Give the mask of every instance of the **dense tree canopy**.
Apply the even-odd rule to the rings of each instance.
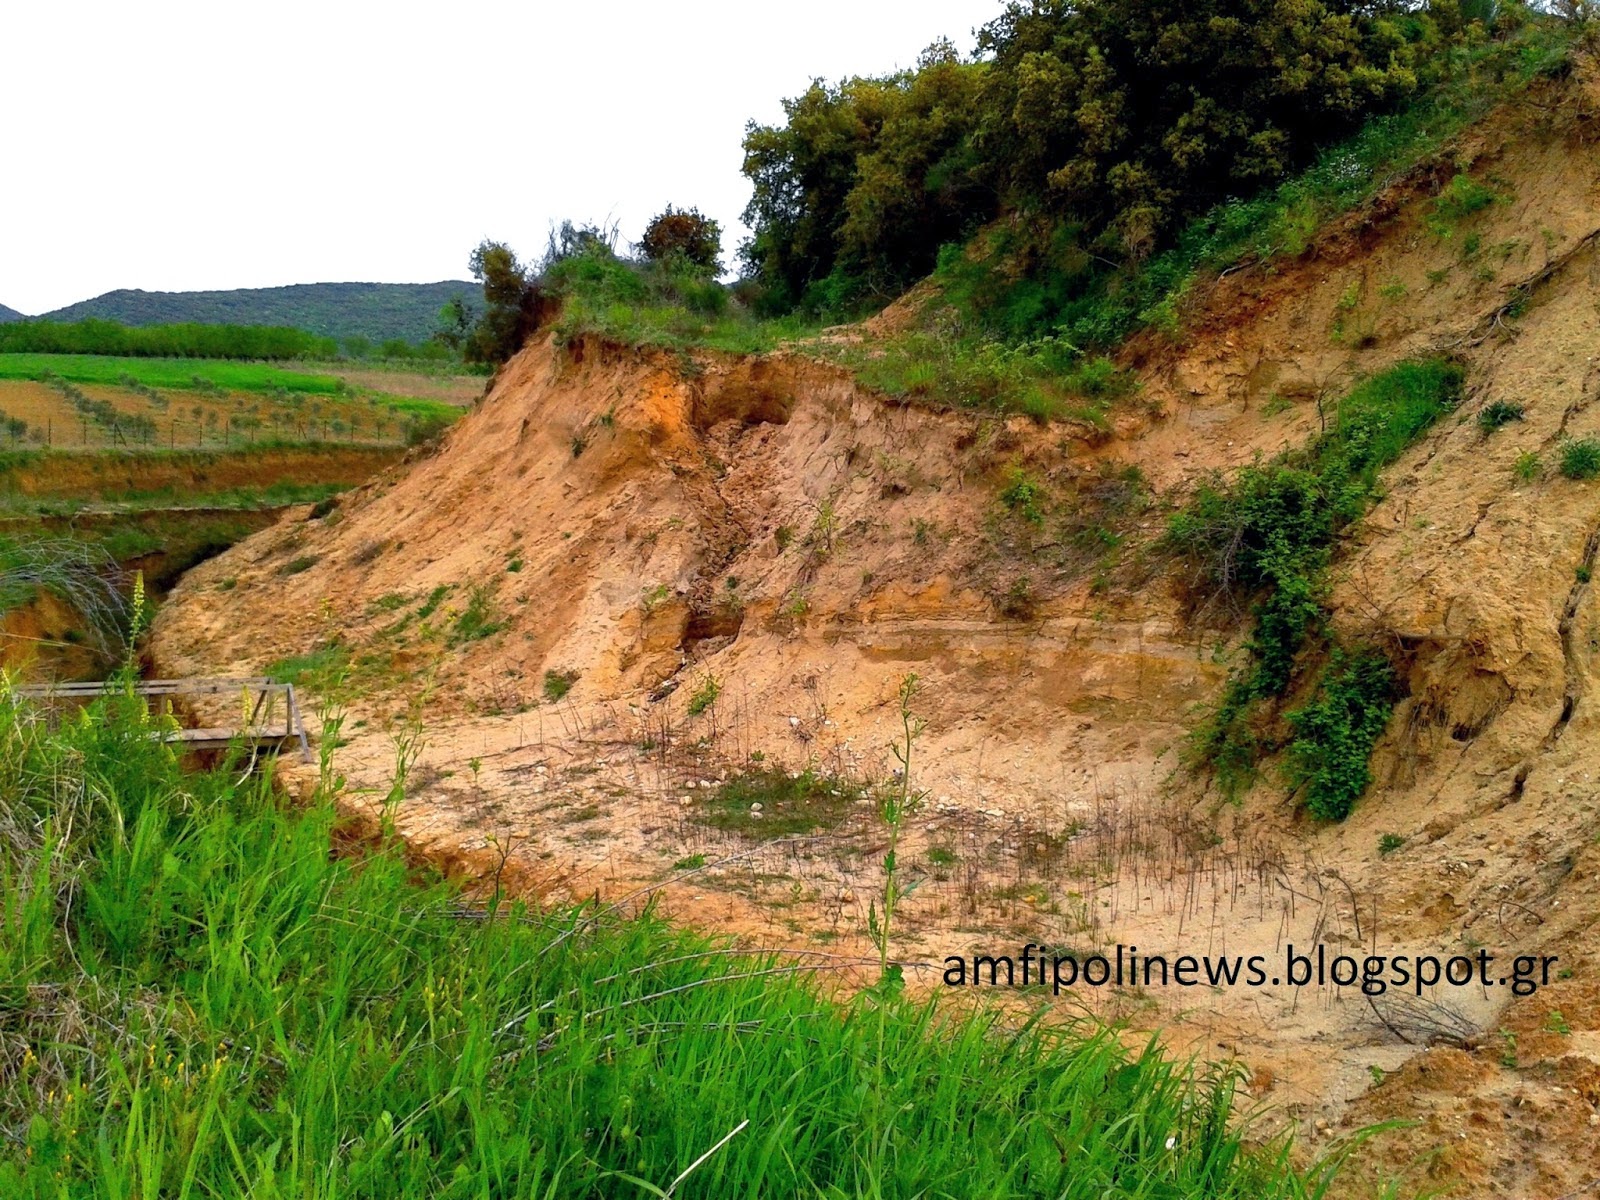
[[[755,192],[744,217],[754,231],[744,258],[781,302],[826,307],[860,294],[890,292],[931,268],[940,247],[1005,212],[1037,218],[1058,247],[1065,228],[1084,251],[1126,260],[1156,249],[1178,223],[1224,197],[1251,192],[1308,161],[1318,147],[1415,91],[1430,49],[1462,23],[1456,0],[1423,10],[1383,0],[1016,0],[980,34],[977,58],[965,61],[947,42],[931,47],[914,71],[829,85],[819,80],[785,106],[785,124],[747,128],[744,166]]]
[[[978,142],[1007,200],[1018,209],[1037,204],[1080,220],[1090,229],[1112,231],[1125,251],[1148,252],[1173,222],[1227,195],[1252,191],[1307,160],[1319,143],[1415,90],[1414,43],[1423,30],[1416,21],[1340,0],[1045,0],[1029,5],[1014,3],[980,35],[980,48],[993,55]]]
[[[949,43],[937,44],[924,54],[917,69],[878,79],[855,78],[834,86],[816,80],[802,96],[785,102],[786,125],[748,127],[743,168],[754,184],[754,195],[743,217],[755,234],[743,250],[748,265],[793,303],[835,271],[834,290],[883,289],[931,268],[940,243],[959,236],[992,206],[992,196],[979,180],[971,144],[984,65],[963,62]],[[848,295],[834,294],[825,301],[848,300]]]

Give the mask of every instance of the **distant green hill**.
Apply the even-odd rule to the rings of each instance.
[[[0,322],[7,322],[25,319],[25,315],[0,303]]]
[[[264,326],[289,326],[338,339],[360,336],[378,342],[398,337],[413,343],[428,338],[438,326],[438,310],[458,293],[472,302],[479,294],[479,285],[466,281],[444,281],[426,284],[342,283],[303,284],[272,288],[184,292],[150,292],[134,289],[121,289],[44,314],[43,319],[68,322],[97,317],[135,326],[192,322]]]

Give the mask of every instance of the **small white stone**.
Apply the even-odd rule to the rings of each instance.
[[[759,802],[752,802],[750,808],[753,813],[760,813],[763,809],[763,804]]]

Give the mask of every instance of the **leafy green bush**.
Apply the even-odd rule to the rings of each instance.
[[[466,361],[493,366],[506,361],[520,349],[528,335],[537,327],[545,308],[544,292],[534,270],[521,262],[508,245],[486,239],[470,254],[469,265],[473,276],[483,287],[484,308],[467,331],[461,344],[461,351]],[[457,304],[454,318],[464,320],[464,309]]]
[[[1371,651],[1348,652],[1336,649],[1312,701],[1285,714],[1295,736],[1288,748],[1288,774],[1293,785],[1304,790],[1304,805],[1319,819],[1335,821],[1344,819],[1370,782],[1370,752],[1385,728],[1394,705],[1397,682],[1392,667],[1382,655]]]
[[[1433,211],[1437,220],[1450,223],[1457,222],[1488,207],[1501,197],[1491,189],[1479,183],[1469,175],[1463,172],[1452,177],[1433,202]]]
[[[1560,472],[1565,478],[1573,480],[1588,480],[1600,476],[1600,441],[1592,438],[1569,439],[1561,446]]]
[[[639,243],[639,249],[645,259],[651,262],[671,262],[676,260],[714,276],[721,270],[719,262],[721,235],[719,223],[703,215],[695,208],[676,210],[670,205],[649,222]]]
[[[1362,515],[1378,494],[1379,472],[1397,459],[1414,439],[1461,401],[1462,367],[1444,358],[1401,363],[1358,384],[1337,406],[1330,427],[1307,448],[1243,469],[1231,484],[1216,479],[1200,487],[1188,504],[1171,518],[1164,543],[1194,566],[1199,594],[1205,599],[1254,600],[1255,627],[1247,644],[1248,664],[1231,679],[1218,709],[1197,731],[1191,744],[1195,759],[1212,769],[1225,794],[1234,795],[1254,779],[1256,762],[1270,749],[1255,726],[1256,703],[1275,701],[1289,693],[1302,649],[1324,624],[1324,576],[1338,531]]]
[[[1242,188],[1169,232],[1155,253],[1128,258],[1089,244],[1081,221],[1046,219],[1030,209],[1007,222],[992,224],[967,245],[948,244],[940,251],[937,273],[943,296],[970,322],[1010,340],[1057,333],[1085,350],[1110,348],[1140,328],[1176,331],[1186,297],[1200,278],[1243,262],[1301,255],[1325,221],[1364,202],[1395,177],[1437,152],[1444,140],[1487,111],[1495,102],[1564,67],[1575,35],[1569,24],[1539,20],[1508,26],[1505,38],[1481,44],[1472,38],[1428,58],[1436,85],[1398,111],[1374,116],[1352,137],[1319,150],[1307,168],[1253,192]]]

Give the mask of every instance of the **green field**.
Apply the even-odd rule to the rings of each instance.
[[[269,393],[279,389],[316,395],[336,395],[347,389],[342,381],[335,376],[292,371],[262,363],[220,360],[160,359],[106,356],[11,353],[0,355],[0,379],[42,380],[52,375],[76,383],[116,385],[126,376],[147,387],[180,390],[213,386],[231,391]]]

